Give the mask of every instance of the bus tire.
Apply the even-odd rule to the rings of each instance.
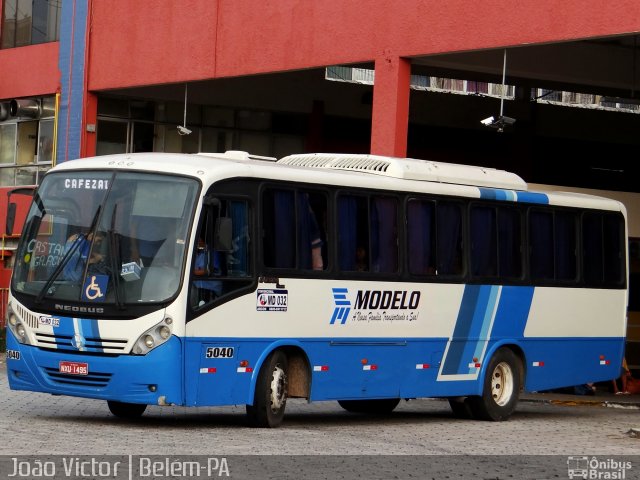
[[[494,355],[487,366],[483,386],[483,392],[481,396],[468,397],[469,405],[474,418],[483,420],[500,421],[507,420],[515,410],[519,397],[522,381],[520,373],[521,369],[521,362],[512,350],[505,348],[501,348]]]
[[[259,372],[256,385],[253,405],[247,405],[246,410],[249,424],[254,427],[267,428],[279,426],[283,420],[286,404],[288,388],[288,363],[286,355],[281,351],[274,351],[268,357]]]
[[[349,412],[355,413],[378,414],[387,414],[392,412],[396,408],[400,401],[399,397],[392,399],[384,399],[362,400],[339,400],[338,402],[341,407]]]
[[[114,401],[107,401],[108,407],[111,413],[115,416],[121,418],[130,419],[140,418],[146,409],[147,405]]]

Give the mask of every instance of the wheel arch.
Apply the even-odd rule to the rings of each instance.
[[[271,344],[263,351],[258,359],[252,374],[251,385],[248,394],[247,404],[252,404],[255,393],[256,385],[259,373],[268,357],[274,352],[280,350],[286,355],[288,363],[288,397],[309,398],[311,391],[311,377],[310,362],[307,354],[304,348],[298,341],[288,340],[280,340]]]

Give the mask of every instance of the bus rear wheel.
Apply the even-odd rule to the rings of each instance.
[[[338,402],[341,407],[346,410],[353,413],[382,414],[390,413],[396,408],[401,399],[397,398],[395,399],[385,399],[363,400],[339,400]]]
[[[484,420],[500,421],[507,420],[515,410],[518,400],[522,382],[521,375],[521,362],[512,350],[505,348],[501,348],[494,355],[487,366],[483,387],[482,395],[468,398],[470,408],[474,418]]]
[[[251,426],[265,428],[280,426],[284,416],[288,391],[288,361],[286,355],[281,351],[273,351],[266,360],[259,373],[256,385],[253,405],[246,405],[247,417]]]
[[[147,405],[114,401],[107,401],[108,407],[111,413],[115,416],[120,418],[131,419],[139,418],[143,414],[146,409]]]

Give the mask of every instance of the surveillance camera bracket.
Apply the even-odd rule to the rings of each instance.
[[[185,84],[184,101],[183,124],[184,125],[178,126],[177,127],[179,136],[180,135],[188,135],[192,133],[192,131],[191,130],[187,128],[186,124],[187,108],[187,93],[188,85],[186,82]]]
[[[508,50],[504,49],[503,59],[502,80],[502,86],[500,108],[500,113],[497,119],[492,116],[481,121],[482,124],[489,127],[497,129],[499,133],[503,132],[505,126],[511,126],[517,121],[513,118],[509,117],[503,115],[504,107],[504,102],[506,91],[505,85],[506,81],[506,73],[507,51]]]

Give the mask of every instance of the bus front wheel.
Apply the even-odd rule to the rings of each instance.
[[[130,419],[139,418],[143,414],[146,409],[147,405],[145,404],[139,404],[129,403],[114,401],[107,401],[108,407],[112,414],[117,417],[121,418]]]
[[[283,419],[285,410],[288,390],[288,363],[286,355],[281,351],[273,351],[266,360],[259,373],[257,380],[253,405],[246,405],[247,416],[251,426],[264,428],[273,427],[280,425]]]
[[[507,348],[501,348],[494,355],[487,366],[483,387],[483,392],[481,396],[467,397],[473,417],[477,419],[497,421],[507,420],[515,410],[518,400],[522,381],[520,373],[521,369],[520,361],[513,351]]]
[[[350,412],[356,413],[379,414],[384,414],[391,413],[399,403],[401,399],[395,398],[397,399],[384,399],[362,400],[339,400],[338,403],[344,409]]]

